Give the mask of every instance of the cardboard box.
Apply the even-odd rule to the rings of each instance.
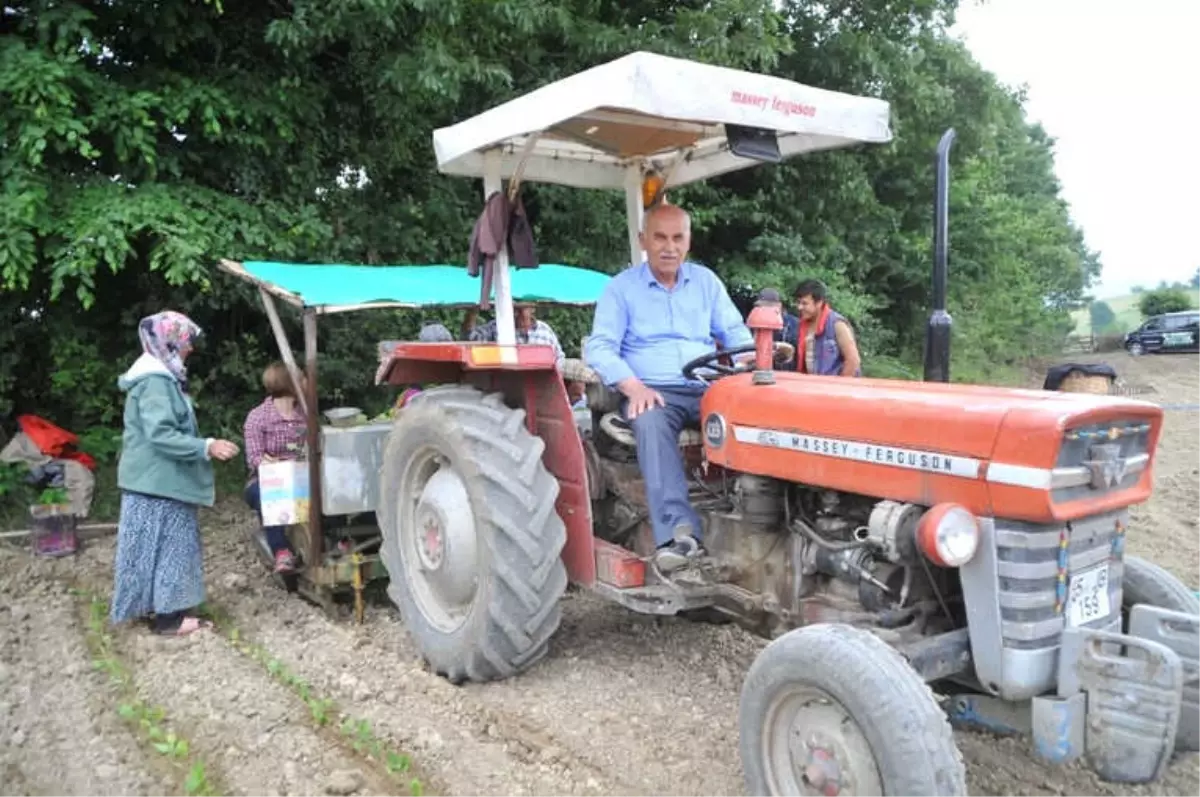
[[[308,522],[310,490],[308,462],[302,460],[298,461],[264,462],[258,468],[262,521],[264,526],[284,526]]]

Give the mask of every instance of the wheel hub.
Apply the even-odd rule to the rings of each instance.
[[[475,520],[465,483],[450,465],[432,456],[412,466],[411,476],[401,493],[400,534],[405,556],[406,574],[420,608],[428,621],[444,632],[453,631],[464,621],[474,601],[478,583],[478,555]]]
[[[824,692],[811,686],[797,684],[777,697],[767,715],[764,739],[767,748],[764,752],[772,792],[837,797],[842,794],[883,794],[883,788],[871,749],[858,725],[841,704]]]
[[[802,773],[802,777],[806,783],[818,792],[826,797],[837,797],[841,792],[841,771],[833,751],[810,743],[805,745],[808,753]]]
[[[427,570],[437,570],[443,562],[443,535],[439,521],[435,517],[427,516],[424,520],[421,534],[418,540],[417,550],[422,566]]]

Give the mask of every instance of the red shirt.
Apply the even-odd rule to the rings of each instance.
[[[256,476],[258,467],[265,455],[278,459],[295,459],[301,455],[306,441],[306,422],[297,404],[293,417],[285,418],[279,412],[270,396],[265,401],[249,412],[244,425],[244,436],[246,461],[252,476]]]

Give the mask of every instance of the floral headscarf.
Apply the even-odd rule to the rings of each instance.
[[[183,314],[168,310],[143,318],[139,324],[138,334],[144,352],[160,361],[176,379],[185,390],[187,385],[187,371],[184,360],[202,334],[200,327]]]

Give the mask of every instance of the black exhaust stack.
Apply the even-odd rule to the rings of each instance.
[[[932,307],[928,322],[924,361],[924,381],[948,382],[950,374],[950,350],[952,319],[946,309],[948,268],[949,153],[956,137],[956,131],[952,128],[945,131],[937,147],[935,162],[936,173],[935,192],[932,283]]]

